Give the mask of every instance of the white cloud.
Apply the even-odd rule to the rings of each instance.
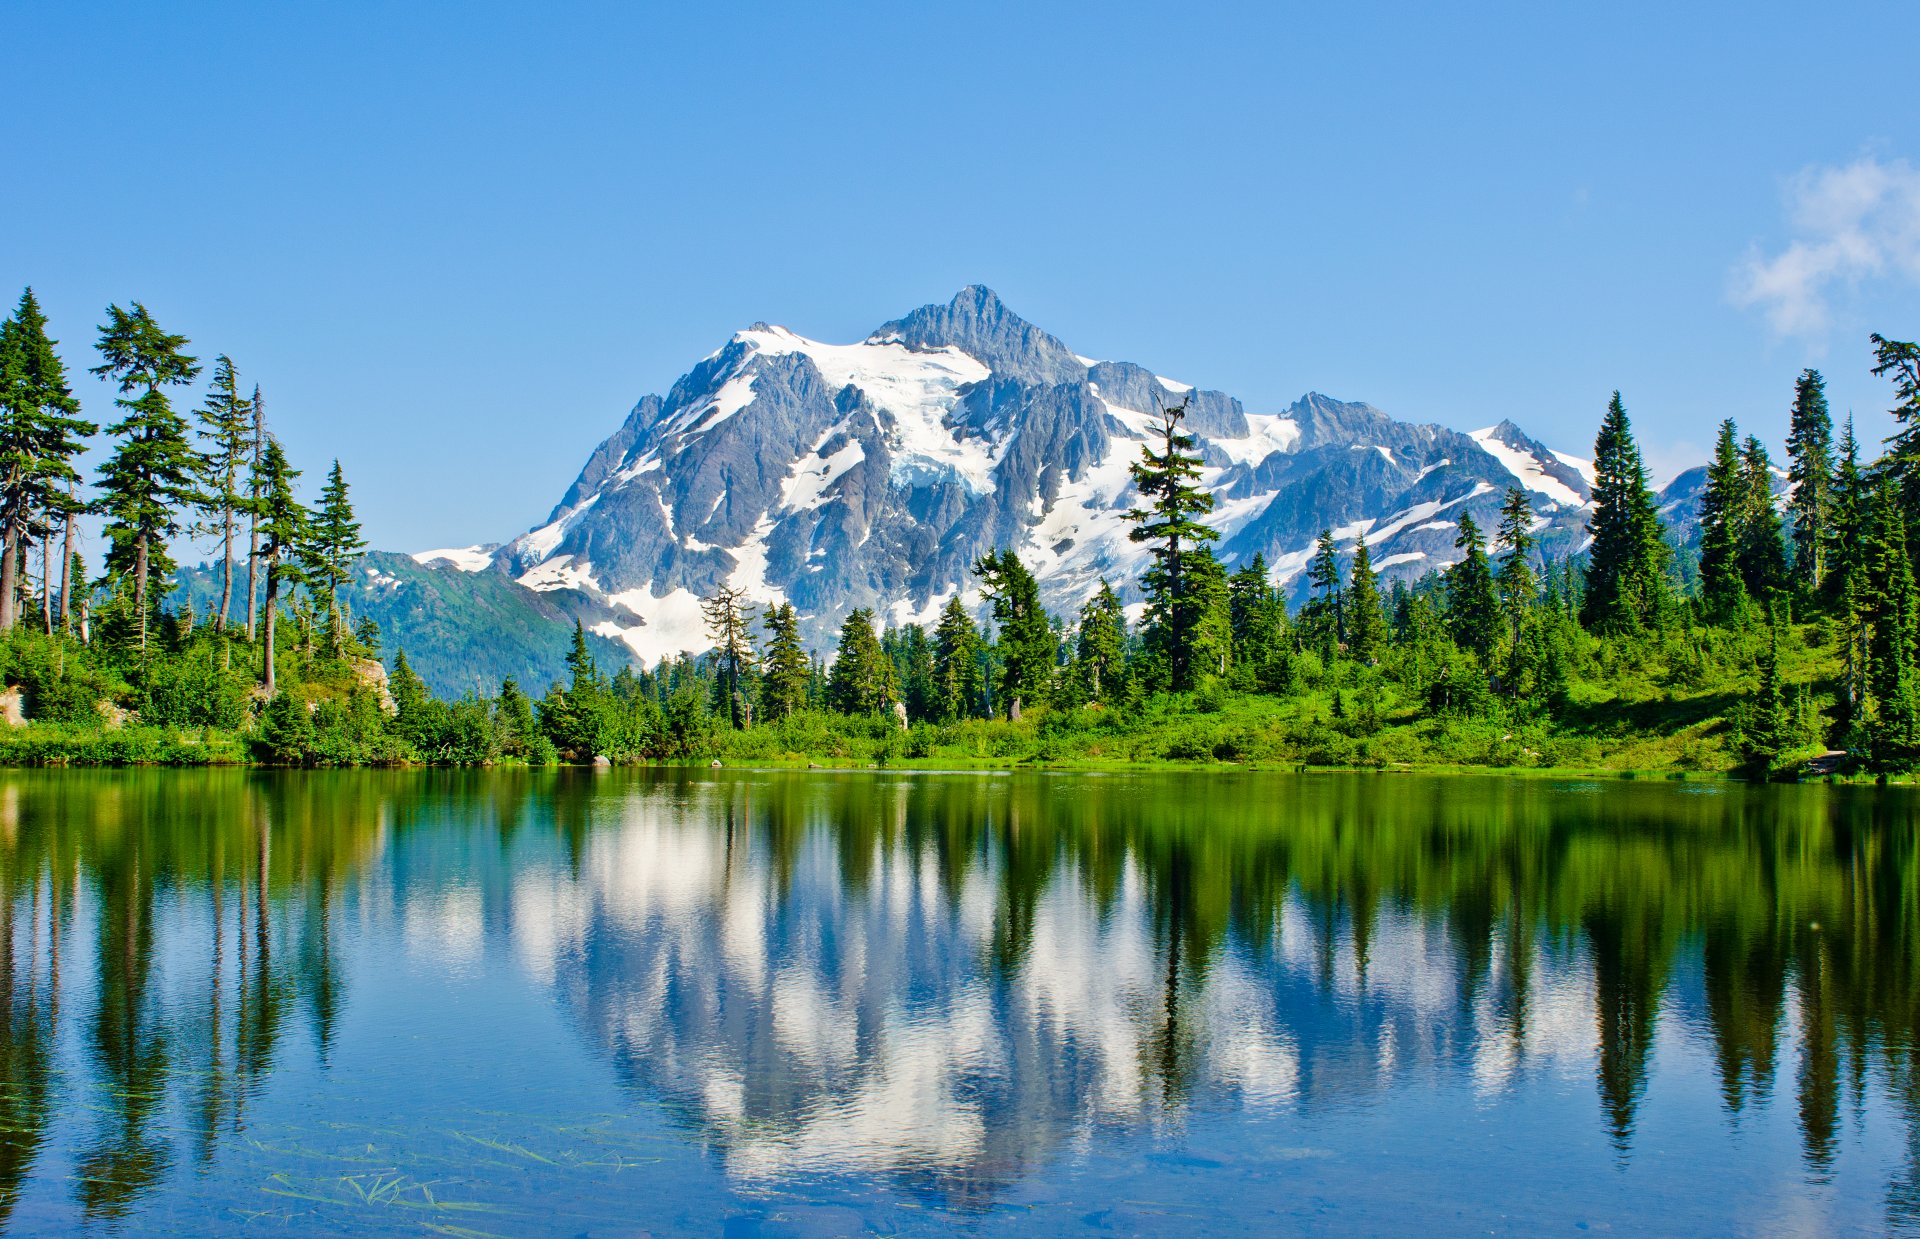
[[[1801,172],[1786,186],[1786,206],[1795,236],[1785,249],[1770,257],[1755,251],[1734,273],[1732,297],[1737,306],[1762,308],[1774,330],[1783,335],[1815,335],[1827,329],[1830,297],[1837,287],[1850,287],[1866,279],[1891,277],[1920,283],[1920,171],[1904,160],[1882,161],[1869,155],[1844,166],[1810,167]]]

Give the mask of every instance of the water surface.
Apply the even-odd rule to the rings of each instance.
[[[660,772],[45,772],[0,772],[0,1228],[10,1233],[669,1234],[1419,1232],[1920,1233],[1920,864],[1913,790],[1326,775],[943,775]]]

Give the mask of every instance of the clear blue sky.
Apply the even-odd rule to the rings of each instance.
[[[1827,371],[1836,408],[1884,434],[1885,385],[1867,376],[1866,334],[1920,335],[1920,117],[1912,81],[1920,12],[1912,3],[1724,6],[1156,5],[229,4],[0,6],[1,293],[33,283],[76,370],[87,365],[104,305],[137,297],[208,356],[224,350],[267,392],[273,425],[313,483],[341,457],[376,545],[401,550],[508,538],[545,515],[594,445],[629,409],[756,318],[845,341],[912,307],[981,281],[1083,354],[1130,359],[1275,409],[1311,388],[1466,429],[1511,417],[1557,448],[1586,452],[1608,392],[1619,386],[1658,472],[1700,453],[1724,415],[1778,444],[1794,374],[1809,363]],[[83,393],[104,421],[108,394],[89,381]]]

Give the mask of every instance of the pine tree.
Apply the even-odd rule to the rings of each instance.
[[[252,414],[251,460],[247,476],[248,514],[248,556],[246,637],[250,643],[256,634],[257,599],[258,525],[257,505],[261,495],[260,474],[265,435],[264,405],[260,389],[256,383],[250,403]]]
[[[1741,470],[1742,509],[1739,524],[1739,565],[1747,593],[1766,602],[1787,584],[1787,573],[1779,514],[1774,504],[1772,491],[1773,475],[1771,462],[1764,445],[1755,437],[1748,436],[1742,455]]]
[[[1794,743],[1792,719],[1788,712],[1779,663],[1780,626],[1777,622],[1769,625],[1769,642],[1761,658],[1759,688],[1737,716],[1737,742],[1750,776],[1764,780],[1770,775],[1781,754],[1792,748]]]
[[[276,622],[282,586],[306,583],[299,564],[300,551],[309,541],[309,515],[294,495],[294,482],[301,474],[291,467],[277,441],[269,439],[262,459],[259,499],[251,502],[258,520],[260,544],[256,554],[265,566],[264,655],[263,686],[269,698],[277,694],[276,651]]]
[[[1114,702],[1123,690],[1126,634],[1124,612],[1119,599],[1104,577],[1099,590],[1083,607],[1080,613],[1077,639],[1076,658],[1087,700],[1103,704]]]
[[[1230,589],[1227,573],[1209,547],[1199,547],[1186,556],[1187,599],[1185,605],[1190,609],[1192,638],[1188,662],[1189,672],[1196,684],[1205,676],[1225,676],[1232,661],[1232,629]]]
[[[715,690],[725,704],[723,712],[730,728],[738,730],[748,726],[752,718],[746,683],[754,658],[745,609],[746,595],[744,590],[731,586],[722,586],[713,597],[703,601],[702,610],[709,638],[713,643],[720,676]]]
[[[1490,660],[1501,631],[1500,610],[1492,572],[1479,528],[1470,513],[1463,511],[1459,519],[1455,546],[1464,551],[1464,558],[1446,571],[1445,580],[1448,598],[1448,619],[1455,642],[1485,662]]]
[[[910,623],[903,626],[895,635],[895,662],[897,678],[910,720],[916,722],[933,719],[937,712],[931,646],[921,625]]]
[[[1538,586],[1530,558],[1534,544],[1533,527],[1535,518],[1530,497],[1524,488],[1516,485],[1509,487],[1504,496],[1495,544],[1504,554],[1497,575],[1498,592],[1508,620],[1510,640],[1516,648],[1520,645],[1522,623],[1538,592]]]
[[[974,565],[974,574],[980,577],[1000,631],[999,650],[1001,661],[999,696],[1008,717],[1018,719],[1025,708],[1046,704],[1051,694],[1053,675],[1058,656],[1058,641],[1041,602],[1038,582],[1012,550],[990,552]]]
[[[1892,475],[1883,475],[1874,491],[1866,537],[1865,576],[1872,585],[1869,597],[1870,634],[1866,653],[1871,761],[1878,770],[1895,770],[1910,767],[1920,742],[1920,667],[1916,666],[1920,640],[1920,589],[1916,589],[1898,483]]]
[[[37,533],[44,537],[58,521],[69,521],[77,507],[72,488],[77,475],[73,463],[87,437],[97,432],[97,426],[79,418],[79,403],[68,384],[65,368],[46,329],[48,323],[30,287],[23,291],[13,316],[0,325],[0,532],[0,631],[11,629],[17,619],[18,566],[22,544]]]
[[[1589,627],[1602,630],[1643,627],[1658,620],[1666,599],[1665,565],[1668,553],[1664,532],[1620,395],[1614,392],[1596,440],[1592,515],[1587,523],[1592,540],[1585,582],[1584,617]]]
[[[1363,536],[1358,542],[1347,588],[1348,652],[1356,661],[1369,665],[1377,662],[1384,650],[1387,634],[1377,583],[1366,542]]]
[[[1825,575],[1826,553],[1830,537],[1832,457],[1832,425],[1821,374],[1809,368],[1797,378],[1787,441],[1789,461],[1788,480],[1792,493],[1789,502],[1793,549],[1792,580],[1805,598],[1818,595]]]
[[[763,717],[771,719],[786,719],[806,706],[811,669],[811,664],[800,638],[796,613],[790,603],[768,608],[761,620],[769,635],[764,661],[765,670],[761,684]]]
[[[1344,602],[1336,547],[1330,530],[1323,529],[1318,537],[1315,553],[1307,568],[1307,577],[1312,596],[1301,614],[1302,623],[1315,643],[1322,647],[1323,656],[1330,660],[1345,637]]]
[[[1191,453],[1197,439],[1179,430],[1189,403],[1185,399],[1178,406],[1163,406],[1157,432],[1161,450],[1143,444],[1141,460],[1130,467],[1134,485],[1149,507],[1130,509],[1126,518],[1135,524],[1129,535],[1133,541],[1152,544],[1153,560],[1141,581],[1147,598],[1146,638],[1165,662],[1171,686],[1176,692],[1192,688],[1202,654],[1197,644],[1201,628],[1209,621],[1207,606],[1197,603],[1186,579],[1189,557],[1218,539],[1220,533],[1197,520],[1214,509],[1214,498],[1197,487],[1201,458]]]
[[[938,716],[943,722],[978,717],[983,714],[984,686],[981,669],[982,639],[974,623],[957,595],[943,607],[933,640],[934,689]]]
[[[204,531],[219,535],[222,551],[222,589],[215,630],[224,633],[228,627],[233,581],[234,544],[237,514],[242,511],[249,496],[243,489],[252,451],[252,405],[239,393],[237,372],[230,358],[224,354],[217,356],[208,394],[198,414],[201,438],[207,446],[202,454],[204,498],[209,519]]]
[[[325,590],[329,630],[338,631],[340,611],[338,591],[351,577],[352,568],[367,546],[351,504],[348,486],[337,458],[333,463],[312,516],[310,541],[301,553],[303,571],[310,587]]]
[[[108,430],[120,438],[98,476],[99,497],[93,508],[106,518],[107,570],[114,575],[132,574],[139,649],[144,658],[148,645],[150,575],[169,579],[175,567],[167,555],[166,539],[179,532],[179,513],[199,504],[200,463],[188,442],[186,423],[174,409],[162,388],[189,383],[201,372],[196,359],[185,353],[186,337],[164,332],[137,300],[129,311],[110,304],[97,346],[104,361],[91,372],[116,380],[127,416]],[[137,389],[144,389],[137,398],[125,398]]]
[[[1722,621],[1737,613],[1746,591],[1740,555],[1746,536],[1740,522],[1747,509],[1747,490],[1734,420],[1726,419],[1720,425],[1714,457],[1709,465],[1700,509],[1701,539],[1699,563],[1702,597],[1710,616]]]
[[[830,671],[827,690],[830,707],[842,713],[852,715],[876,715],[885,713],[899,697],[891,663],[885,656],[873,627],[874,613],[865,607],[851,612],[843,623],[836,659]]]
[[[1870,373],[1891,379],[1895,389],[1895,403],[1890,411],[1899,427],[1890,440],[1884,463],[1899,489],[1904,510],[1909,514],[1910,529],[1920,518],[1920,344],[1892,340],[1875,333],[1870,338],[1877,362]]]

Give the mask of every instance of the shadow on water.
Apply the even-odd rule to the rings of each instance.
[[[1846,1117],[1877,1095],[1905,1128],[1905,1156],[1882,1183],[1885,1225],[1920,1227],[1920,852],[1906,789],[1720,788],[1707,795],[1656,785],[1326,776],[965,776],[528,772],[11,772],[0,782],[0,1228],[64,1130],[72,1206],[88,1219],[125,1219],[166,1182],[204,1171],[237,1139],[295,1033],[325,1068],[364,967],[355,937],[454,887],[474,894],[474,933],[539,978],[584,1050],[748,1184],[812,1175],[874,1175],[950,1210],[981,1211],[1091,1137],[1174,1129],[1198,1116],[1270,1107],[1306,1116],[1463,1080],[1494,1092],[1572,1063],[1591,1081],[1593,1127],[1627,1165],[1663,1036],[1698,1037],[1711,1068],[1720,1125],[1734,1127],[1790,1091],[1803,1176],[1818,1185],[1835,1173]]]

